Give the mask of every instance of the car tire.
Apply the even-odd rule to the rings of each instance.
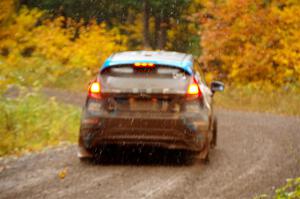
[[[217,140],[218,128],[217,119],[218,118],[214,117],[212,125],[212,131],[213,137],[210,144],[210,146],[213,150],[217,145]]]
[[[194,155],[196,156],[194,156],[196,160],[202,162],[200,163],[208,164],[210,160],[210,147],[211,149],[210,143],[208,138],[203,149],[201,152],[196,152],[198,153]]]
[[[210,144],[207,144],[206,149],[205,148],[206,153],[204,157],[203,156],[202,161],[204,164],[208,164],[210,161],[210,148],[211,148]]]
[[[81,146],[78,147],[77,156],[81,162],[88,162],[92,160],[93,159],[93,155],[90,151],[85,148]]]
[[[209,151],[208,152],[204,158],[203,157],[202,161],[204,164],[209,164],[210,160]]]

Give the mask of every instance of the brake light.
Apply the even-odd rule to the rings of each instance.
[[[92,93],[95,94],[99,94],[101,90],[101,88],[99,82],[93,82],[90,86],[89,90],[91,94]]]
[[[190,96],[195,96],[200,97],[202,94],[198,84],[197,83],[196,79],[193,78],[192,82],[189,84],[187,91],[187,95]]]
[[[89,91],[89,96],[94,98],[99,99],[102,97],[100,95],[101,91],[101,86],[99,82],[94,82],[90,84]]]
[[[189,85],[187,93],[191,95],[198,95],[199,93],[199,88],[197,84],[193,83]]]
[[[152,68],[156,66],[152,63],[136,63],[135,62],[134,67],[139,68]]]

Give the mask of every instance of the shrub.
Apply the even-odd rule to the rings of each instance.
[[[21,97],[12,99],[1,97],[0,102],[0,110],[1,108],[0,117],[0,156],[11,154],[18,154],[27,151],[31,151],[38,150],[44,147],[49,146],[56,145],[62,142],[74,142],[77,140],[77,136],[79,129],[79,118],[80,112],[79,108],[68,105],[63,105],[56,102],[55,98],[48,99],[34,93],[28,93]]]
[[[287,179],[287,183],[284,186],[277,189],[276,189],[275,193],[273,197],[275,199],[299,199],[300,197],[300,177],[292,179]],[[258,196],[253,199],[264,199],[269,198],[268,195],[264,194],[259,196]]]

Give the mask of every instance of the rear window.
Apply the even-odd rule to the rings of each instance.
[[[163,65],[155,65],[155,67],[149,68],[145,67],[144,69],[143,67],[137,68],[132,65],[120,65],[116,66],[110,67],[104,70],[101,74],[105,75],[114,76],[133,76],[131,75],[138,76],[156,76],[175,77],[184,77],[188,74],[183,70],[175,67]]]

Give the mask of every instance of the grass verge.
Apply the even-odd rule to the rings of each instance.
[[[48,146],[58,145],[62,142],[76,142],[79,128],[80,112],[80,108],[68,105],[58,103],[53,97],[49,99],[34,93],[28,93],[30,94],[21,95],[22,97],[11,99],[3,97],[0,97],[0,151],[0,156],[9,155],[18,155],[28,151],[36,151]]]
[[[261,112],[266,112],[278,114],[289,115],[295,115],[300,116],[300,90],[294,90],[284,91],[280,90],[276,91],[265,91],[256,89],[252,89],[244,87],[245,88],[226,88],[224,93],[220,93],[216,94],[215,98],[216,106],[227,109],[236,110],[248,111]]]
[[[273,197],[269,197],[268,195],[264,194],[255,197],[254,199],[265,199],[269,198],[280,199],[299,199],[300,197],[300,177],[292,179],[287,179],[287,181],[285,185],[281,187],[276,189]]]

